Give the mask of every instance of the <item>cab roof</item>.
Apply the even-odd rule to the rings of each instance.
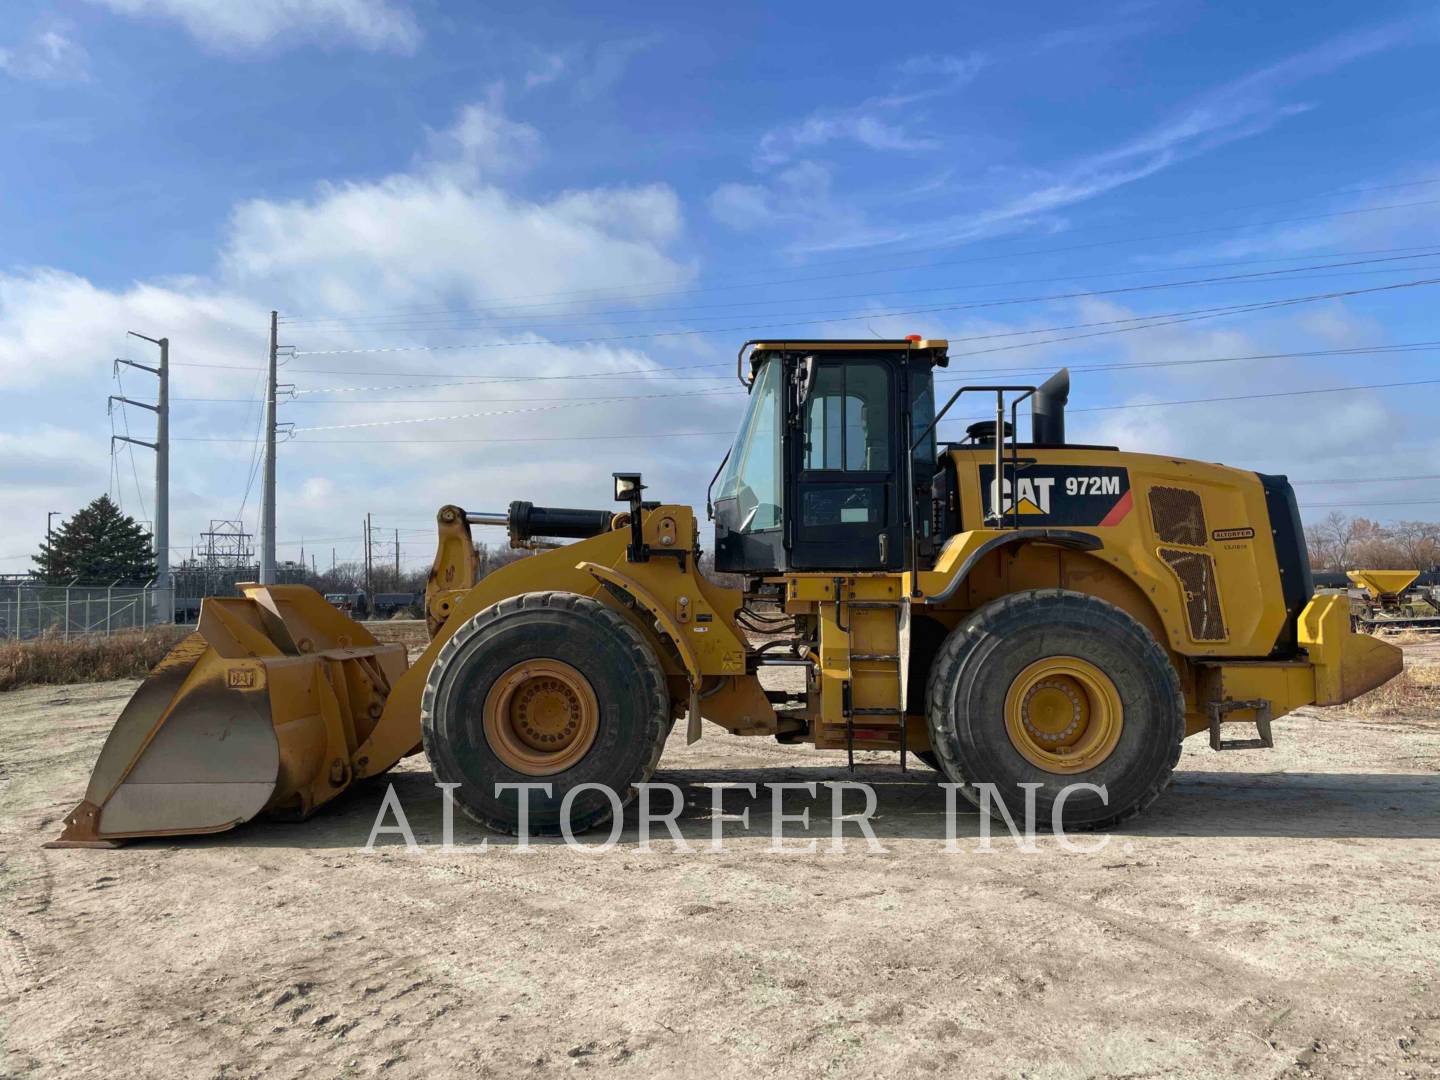
[[[761,361],[775,354],[820,354],[867,353],[904,351],[927,354],[926,359],[935,366],[945,367],[948,363],[948,339],[929,339],[913,335],[902,339],[798,339],[794,340],[774,339],[748,341],[740,348],[740,357],[744,357],[746,348],[751,349],[750,360],[752,375]]]
[[[915,336],[901,339],[811,339],[750,341],[745,344],[754,347],[754,352],[795,351],[821,352],[826,351],[852,351],[935,350],[944,351],[948,349],[948,339],[927,339]]]

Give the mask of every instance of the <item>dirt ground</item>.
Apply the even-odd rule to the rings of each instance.
[[[1440,1076],[1440,716],[1365,717],[1311,709],[1277,723],[1275,751],[1217,754],[1191,739],[1172,791],[1094,854],[1064,853],[1051,836],[1024,854],[1006,837],[978,852],[976,816],[961,813],[957,854],[944,851],[944,794],[930,771],[867,760],[855,774],[880,790],[877,854],[852,837],[844,854],[770,854],[768,798],[753,802],[750,833],[729,823],[724,853],[710,854],[709,783],[846,780],[843,756],[712,733],[689,749],[678,727],[655,778],[687,789],[683,831],[696,850],[682,854],[665,838],[640,852],[632,816],[618,846],[603,855],[540,841],[527,853],[491,836],[488,851],[440,851],[441,801],[422,757],[390,774],[423,852],[411,855],[395,835],[362,853],[386,785],[355,790],[305,824],[257,823],[214,838],[137,844],[115,851],[41,849],[80,794],[100,744],[135,682],[24,689],[0,696],[0,1076],[520,1076],[615,1070],[638,1076],[710,1076],[1255,1077]],[[786,812],[812,809],[811,833],[829,841],[828,793],[791,793]],[[477,845],[486,834],[460,818],[456,844]],[[1410,649],[1415,663],[1440,662],[1440,644]]]

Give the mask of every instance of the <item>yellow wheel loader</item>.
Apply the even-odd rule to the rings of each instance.
[[[948,363],[944,340],[747,341],[737,363],[750,400],[735,442],[712,483],[713,568],[745,583],[725,588],[701,573],[700,527],[691,508],[646,500],[639,475],[615,474],[616,511],[549,508],[516,501],[503,515],[441,508],[438,548],[425,599],[431,642],[414,664],[303,586],[243,586],[243,597],[205,599],[197,630],[160,663],[121,715],[58,844],[79,845],[225,830],[261,814],[300,817],[422,748],[465,812],[491,828],[514,831],[525,808],[534,832],[599,825],[614,813],[602,784],[624,799],[652,775],[673,722],[685,716],[688,740],[700,738],[705,720],[730,732],[837,750],[893,751],[902,767],[917,755],[979,801],[975,785],[1034,785],[1042,821],[1060,804],[1066,828],[1105,827],[1140,811],[1168,785],[1185,736],[1206,735],[1215,749],[1272,746],[1271,721],[1301,706],[1342,704],[1400,672],[1400,651],[1352,629],[1345,595],[1314,594],[1296,500],[1285,477],[1065,440],[1066,371],[1040,385],[959,386],[937,410],[934,373]],[[500,526],[533,553],[478,580],[472,526]],[[959,443],[939,444],[936,425],[960,399],[982,414]],[[776,665],[803,671],[804,692],[766,689],[759,674]],[[1031,413],[1031,439],[1018,439],[1021,405]]]

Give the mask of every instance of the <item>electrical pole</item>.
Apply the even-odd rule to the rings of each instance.
[[[173,593],[169,571],[169,444],[168,423],[169,415],[168,372],[169,338],[156,339],[130,330],[129,335],[158,346],[160,354],[159,367],[154,368],[120,357],[115,362],[140,369],[158,376],[157,404],[153,405],[119,396],[110,396],[111,405],[117,400],[144,408],[156,413],[156,442],[150,443],[124,436],[112,436],[112,441],[119,440],[152,448],[156,454],[155,489],[155,519],[152,535],[155,558],[155,580],[158,587],[156,599],[156,621],[173,622]]]
[[[365,569],[365,587],[367,606],[373,594],[372,585],[372,537],[371,514],[367,513],[365,520],[365,536],[364,547]]]
[[[276,583],[276,511],[275,507],[276,489],[276,418],[278,331],[278,312],[272,310],[271,314],[265,409],[265,441],[262,489],[260,584],[272,584]]]
[[[400,591],[400,545],[398,535],[398,528],[396,528],[394,534],[395,538],[394,563],[395,581],[393,587],[397,592]]]

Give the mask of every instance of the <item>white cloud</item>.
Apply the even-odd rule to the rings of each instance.
[[[708,206],[713,216],[721,223],[741,231],[750,231],[771,225],[777,217],[771,194],[767,188],[758,184],[726,183],[717,187],[708,200]]]
[[[497,88],[486,102],[472,103],[462,108],[455,122],[446,130],[429,132],[429,161],[437,168],[459,168],[461,179],[469,180],[520,173],[529,168],[541,152],[542,140],[539,132],[531,125],[510,120],[503,112],[501,95]]]
[[[328,46],[345,40],[371,51],[413,52],[421,38],[421,29],[409,9],[390,0],[169,0],[89,0],[120,14],[171,20],[180,23],[188,33],[207,46],[226,51],[251,51],[276,45],[283,46],[298,38]]]
[[[923,237],[929,243],[961,241],[1037,228],[1051,230],[1064,226],[1060,211],[1143,179],[1231,143],[1258,135],[1314,107],[1313,103],[1292,98],[1294,90],[1306,81],[1434,34],[1433,26],[1422,34],[1412,22],[1399,20],[1362,33],[1348,34],[1216,86],[1178,108],[1165,120],[1114,146],[1051,167],[1015,166],[990,170],[1003,194],[989,204],[936,220],[925,220],[899,227],[835,231],[798,246],[812,252],[908,241]],[[823,122],[776,133],[762,141],[762,158],[780,153],[808,130],[817,141],[828,130]],[[909,64],[936,67],[943,62],[921,57]],[[862,105],[856,115],[870,115],[874,110]],[[905,132],[889,132],[898,139]]]
[[[223,262],[227,276],[251,290],[282,297],[295,310],[345,313],[431,304],[484,305],[517,295],[562,293],[615,283],[686,278],[689,273],[657,247],[657,237],[672,238],[679,226],[678,200],[667,187],[608,189],[563,195],[548,201],[528,201],[493,186],[468,188],[446,178],[401,174],[373,183],[324,186],[313,199],[281,203],[257,200],[237,208]]]
[[[520,82],[526,92],[552,86],[562,87],[577,101],[590,101],[610,93],[628,73],[636,57],[661,42],[659,35],[645,35],[570,46],[552,51],[532,50],[527,72]]]
[[[833,179],[830,167],[816,161],[798,160],[772,171],[766,184],[723,184],[710,195],[708,205],[712,216],[730,227],[743,231],[794,229],[820,234],[840,232],[851,233],[863,229],[864,223],[853,210],[838,203],[832,195]]]
[[[1427,472],[1439,447],[1424,412],[1407,407],[1407,390],[1359,390],[1333,394],[1251,397],[1257,395],[1425,378],[1402,357],[1375,356],[1362,362],[1353,356],[1256,360],[1107,374],[1074,372],[1070,420],[1071,438],[1281,473],[1304,479],[1356,478],[1356,484],[1296,487],[1306,517],[1324,517],[1326,509],[1305,510],[1312,504],[1398,497],[1363,482],[1376,473],[1375,462],[1385,460],[1384,475]],[[1384,342],[1385,328],[1341,303],[1332,303],[1282,316],[1262,316],[1234,323],[1176,325],[1117,335],[1106,351],[1116,362],[1178,361],[1230,356],[1251,356]],[[1105,300],[1087,300],[1076,307],[1085,321],[1133,317],[1137,312]],[[1243,399],[1218,403],[1084,411],[1107,397],[1117,405],[1230,397]]]
[[[25,41],[13,47],[0,47],[0,72],[21,79],[48,82],[78,82],[88,78],[89,57],[85,48],[71,37],[67,27],[58,24],[34,30]]]
[[[627,72],[634,58],[658,43],[659,38],[653,35],[603,41],[596,45],[579,71],[574,87],[577,96],[582,99],[592,99],[607,93],[617,85]]]
[[[831,111],[823,110],[815,112],[798,123],[766,133],[761,140],[755,157],[761,166],[778,164],[789,160],[796,155],[838,141],[848,141],[870,150],[912,152],[934,150],[940,148],[941,142],[934,137],[912,134],[903,123],[885,119],[866,106],[855,110]]]
[[[606,506],[608,493],[599,480],[608,470],[639,466],[673,499],[699,498],[726,440],[428,443],[410,439],[522,439],[660,429],[712,431],[733,428],[738,394],[644,400],[633,395],[703,389],[713,384],[648,377],[610,381],[569,379],[568,374],[654,367],[663,353],[606,346],[553,344],[554,338],[604,336],[592,325],[573,331],[546,306],[535,321],[494,319],[487,313],[515,307],[515,297],[593,292],[642,281],[687,283],[695,269],[672,252],[685,233],[679,198],[661,183],[526,194],[498,180],[518,150],[538,151],[539,134],[504,115],[494,100],[462,111],[448,133],[430,133],[429,153],[406,170],[373,181],[319,185],[307,198],[250,201],[235,208],[212,274],[202,279],[147,281],[112,289],[54,267],[0,270],[0,383],[13,407],[6,437],[54,446],[56,462],[25,461],[37,474],[70,461],[75,470],[52,485],[7,485],[0,525],[0,556],[32,548],[47,510],[74,508],[106,488],[109,428],[104,412],[112,356],[152,361],[152,347],[123,338],[127,328],[172,338],[173,541],[182,547],[213,518],[234,516],[245,490],[258,414],[254,407],[271,306],[323,321],[282,326],[282,340],[308,350],[523,341],[527,346],[303,357],[288,362],[282,378],[308,388],[417,382],[394,371],[447,371],[479,376],[553,376],[549,380],[341,395],[310,395],[282,405],[282,418],[303,427],[532,408],[579,396],[624,395],[623,400],[455,421],[323,432],[281,446],[281,540],[357,534],[348,524],[371,509],[386,527],[418,528],[406,551],[428,558],[434,511],[446,501],[501,506],[514,499]],[[386,312],[470,308],[462,329],[439,330],[431,316],[394,320]],[[125,369],[125,393],[145,401],[154,392],[151,377]],[[730,360],[697,340],[686,340],[684,363]],[[150,452],[135,448],[140,485],[149,503]],[[122,476],[127,508],[139,514],[126,449]],[[139,438],[154,423],[150,413],[131,409],[129,419]],[[189,441],[235,437],[242,442]]]
[[[964,56],[927,54],[913,56],[901,62],[899,71],[908,76],[939,77],[950,82],[952,86],[967,82],[976,77],[989,61],[983,54],[973,52]]]
[[[556,82],[571,66],[571,57],[564,52],[547,52],[537,54],[523,80],[523,85],[526,90],[531,90]]]
[[[974,53],[964,56],[914,56],[898,65],[903,86],[889,93],[873,96],[854,106],[817,109],[799,121],[774,128],[761,136],[755,154],[756,167],[764,170],[833,143],[849,143],[874,151],[915,153],[938,149],[943,144],[935,137],[911,132],[908,115],[896,117],[903,110],[910,114],[918,103],[950,93],[971,82],[988,63],[982,54]]]

